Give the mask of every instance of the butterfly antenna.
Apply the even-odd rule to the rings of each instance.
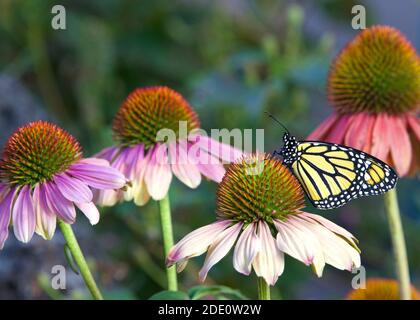
[[[283,128],[287,133],[288,134],[290,135],[290,133],[286,127],[275,117],[270,113],[266,111],[265,112],[268,116],[269,117],[276,122],[282,126]]]

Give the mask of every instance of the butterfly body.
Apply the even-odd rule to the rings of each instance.
[[[287,132],[283,135],[284,145],[280,150],[274,152],[282,157],[284,162],[298,179],[310,200],[315,207],[321,209],[330,209],[339,207],[356,198],[381,194],[386,192],[394,187],[398,179],[397,175],[391,167],[382,161],[370,155],[359,150],[338,144],[316,141],[299,141]]]

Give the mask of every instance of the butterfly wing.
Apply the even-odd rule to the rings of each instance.
[[[374,157],[359,150],[337,144],[333,144],[322,142],[309,141],[299,142],[297,149],[297,160],[292,163],[291,167],[295,175],[299,180],[312,204],[317,208],[322,209],[330,209],[342,206],[350,200],[363,196],[375,195],[383,193],[393,188],[396,183],[398,178],[394,170],[385,163]]]

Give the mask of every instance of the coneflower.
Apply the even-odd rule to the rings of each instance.
[[[384,161],[394,167],[400,176],[404,176],[417,173],[420,168],[420,122],[417,116],[420,106],[420,58],[411,44],[397,29],[386,26],[374,26],[359,33],[340,53],[332,64],[328,79],[328,96],[330,103],[334,109],[334,113],[309,135],[308,140],[318,140],[344,144],[364,151]],[[409,299],[409,275],[403,231],[401,226],[396,193],[395,188],[384,195],[390,225],[402,298]]]
[[[100,293],[93,279],[70,225],[75,222],[76,216],[75,207],[79,208],[88,218],[93,225],[99,221],[99,213],[92,201],[93,196],[91,188],[96,189],[122,189],[126,183],[125,177],[118,171],[110,166],[107,160],[92,158],[83,158],[80,145],[70,134],[53,124],[43,121],[36,121],[28,124],[20,128],[10,136],[5,146],[0,166],[0,247],[2,248],[8,236],[8,227],[12,221],[14,233],[17,239],[23,242],[29,242],[35,232],[45,239],[51,239],[54,234],[57,221],[88,287],[95,298],[101,298]]]
[[[254,154],[245,157],[230,166],[218,188],[217,197],[217,221],[192,232],[179,241],[171,250],[167,257],[167,266],[178,265],[178,271],[183,271],[189,258],[208,252],[203,266],[199,273],[199,280],[204,281],[210,268],[224,257],[234,246],[233,265],[238,272],[248,276],[253,269],[259,280],[259,299],[270,299],[269,286],[273,286],[284,269],[284,252],[312,267],[316,274],[321,278],[325,264],[329,264],[341,270],[350,270],[360,266],[360,256],[357,241],[352,234],[328,220],[320,216],[303,212],[304,197],[300,184],[287,168],[278,159],[262,154]]]
[[[126,99],[118,111],[114,119],[113,126],[115,145],[101,151],[97,156],[110,161],[112,166],[125,174],[131,182],[132,188],[117,191],[107,190],[98,192],[95,198],[97,204],[111,206],[122,200],[131,201],[140,206],[146,204],[151,198],[160,202],[160,208],[165,251],[165,255],[173,244],[172,229],[168,192],[173,175],[190,188],[196,188],[201,182],[203,176],[213,181],[220,182],[225,172],[223,164],[231,162],[242,156],[242,152],[228,145],[212,139],[204,135],[200,128],[200,122],[197,114],[181,94],[167,87],[160,86],[135,89]],[[168,272],[168,286],[170,290],[177,290],[176,272],[172,267]]]
[[[365,288],[355,289],[352,290],[348,293],[347,298],[349,300],[400,300],[399,290],[399,286],[398,281],[393,279],[375,278],[368,278],[365,284]],[[420,295],[414,286],[411,286],[411,300],[420,300]]]

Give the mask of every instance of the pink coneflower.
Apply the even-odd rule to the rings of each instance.
[[[124,191],[104,191],[99,193],[97,197],[97,203],[102,205],[111,206],[120,200],[132,201],[141,206],[148,202],[150,197],[155,200],[162,200],[167,194],[173,175],[190,188],[196,188],[200,183],[203,176],[213,181],[220,182],[225,172],[223,163],[234,161],[242,155],[240,151],[203,135],[200,131],[200,122],[198,116],[186,100],[177,92],[169,88],[160,86],[136,89],[128,96],[116,114],[113,124],[113,129],[116,145],[103,150],[97,156],[110,161],[112,166],[118,169],[126,175],[132,183],[132,187]],[[163,129],[173,134],[171,141],[161,141],[158,133]]]
[[[328,79],[328,95],[330,103],[336,111],[314,131],[309,135],[308,140],[318,140],[344,144],[364,151],[386,162],[395,168],[399,176],[417,173],[420,168],[420,121],[416,115],[420,106],[420,58],[411,44],[399,31],[393,28],[384,26],[375,26],[361,32],[345,47],[337,57],[331,67]]]
[[[419,172],[420,166],[420,121],[417,116],[420,105],[420,58],[411,44],[398,30],[385,26],[374,26],[359,33],[338,55],[331,67],[328,79],[328,94],[330,103],[335,109],[334,113],[309,135],[308,139],[341,143],[364,151],[384,161],[394,167],[400,176],[410,175]],[[398,206],[396,191],[394,189],[384,195],[385,202],[394,250],[401,298],[410,300],[410,284],[408,263],[402,226]]]
[[[360,256],[357,241],[350,233],[323,217],[301,211],[303,204],[303,192],[297,180],[279,160],[263,154],[255,154],[244,158],[229,167],[218,189],[217,196],[217,209],[218,221],[198,229],[187,235],[173,247],[167,257],[167,266],[178,264],[178,271],[182,271],[189,258],[208,252],[203,266],[199,273],[199,280],[204,281],[210,268],[224,257],[234,246],[233,265],[237,271],[248,276],[252,270],[269,285],[273,286],[284,269],[284,252],[312,267],[318,277],[322,275],[325,264],[329,264],[341,270],[349,270],[360,265]],[[259,298],[268,298],[266,295]]]
[[[123,175],[115,169],[110,167],[107,161],[94,158],[82,158],[82,153],[78,142],[69,134],[55,125],[42,121],[37,121],[19,128],[9,139],[3,151],[3,158],[0,163],[1,190],[0,217],[0,247],[2,248],[8,236],[9,221],[13,220],[13,227],[16,238],[23,242],[28,242],[32,238],[34,231],[46,239],[51,239],[54,234],[57,218],[67,223],[71,224],[76,221],[76,206],[86,215],[92,224],[96,224],[99,220],[99,213],[96,207],[92,202],[92,191],[90,187],[98,189],[119,189],[123,187],[126,181]]]
[[[35,232],[46,239],[51,239],[55,231],[57,219],[69,247],[79,267],[86,283],[95,298],[102,298],[95,284],[69,224],[75,223],[76,215],[75,207],[79,208],[87,217],[93,225],[99,221],[99,213],[92,201],[93,196],[91,188],[98,189],[119,189],[124,187],[126,183],[125,177],[118,171],[110,166],[106,160],[94,158],[83,158],[79,143],[69,134],[55,125],[44,121],[36,121],[19,128],[7,141],[0,164],[0,247],[3,248],[4,243],[8,236],[8,227],[12,220],[15,237],[22,242],[29,242]]]

